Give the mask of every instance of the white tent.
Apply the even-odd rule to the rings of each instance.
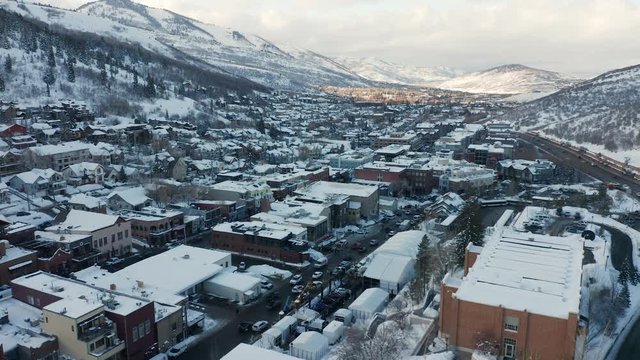
[[[386,291],[379,288],[368,288],[359,297],[355,299],[348,309],[353,311],[354,318],[364,320],[370,318],[373,314],[382,310],[388,301],[389,293]]]
[[[391,293],[397,293],[415,274],[414,268],[415,260],[409,257],[392,254],[379,253],[374,255],[373,259],[366,269],[365,273],[363,274],[364,278],[374,280],[378,282],[377,286]]]
[[[307,331],[298,336],[290,345],[290,355],[307,360],[319,360],[329,351],[329,340],[323,335],[314,331]]]
[[[260,281],[258,278],[247,275],[226,271],[220,273],[208,280],[204,282],[204,291],[209,294],[218,297],[224,298],[243,304],[253,299],[259,295]]]
[[[345,328],[344,324],[339,321],[335,320],[330,323],[323,329],[323,333],[327,338],[330,344],[335,344],[342,336],[344,334]]]

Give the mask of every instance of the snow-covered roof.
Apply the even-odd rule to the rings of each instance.
[[[390,255],[382,253],[374,255],[373,259],[367,267],[363,276],[367,278],[396,283],[402,282],[403,275],[408,267],[413,267],[412,260],[410,257],[395,255]]]
[[[44,145],[32,147],[28,148],[39,156],[45,156],[63,153],[77,151],[89,150],[91,146],[90,144],[84,143],[78,141],[68,142],[55,145]]]
[[[64,222],[60,224],[49,227],[45,230],[54,232],[58,230],[70,230],[73,232],[92,232],[114,225],[120,217],[118,216],[104,214],[93,212],[72,209],[68,214]]]
[[[387,301],[389,295],[387,291],[379,288],[369,288],[364,290],[361,295],[357,297],[347,309],[354,310],[360,310],[368,312],[376,311],[378,309]]]
[[[294,357],[281,353],[245,343],[241,343],[231,350],[231,351],[221,358],[221,360],[245,360],[249,359],[272,360],[299,360],[298,358]]]
[[[509,229],[497,228],[493,234],[485,240],[484,248],[467,275],[462,281],[455,295],[458,300],[503,307],[509,309],[528,312],[558,318],[567,318],[570,313],[577,314],[579,310],[583,249],[583,241],[580,235],[560,237],[517,232]]]
[[[410,230],[408,231],[400,232],[394,235],[374,251],[373,254],[383,254],[403,256],[411,258],[416,258],[419,246],[426,234],[424,231],[414,230]]]
[[[313,331],[306,331],[301,334],[295,339],[292,341],[291,346],[301,350],[314,353],[324,348],[328,347],[328,339],[323,335],[317,332]]]
[[[140,261],[115,273],[120,275],[151,284],[174,294],[180,294],[192,287],[211,278],[223,269],[219,262],[231,255],[225,252],[184,245],[182,245]]]
[[[253,290],[259,285],[260,281],[258,278],[240,273],[236,273],[228,271],[224,271],[216,275],[207,281],[207,283],[216,284],[228,288],[237,290],[243,292]]]
[[[44,272],[39,271],[13,280],[13,283],[48,294],[60,299],[44,308],[51,311],[62,314],[63,312],[66,316],[81,317],[87,313],[105,305],[110,304],[110,306],[105,306],[105,310],[116,314],[125,315],[129,314],[148,304],[149,301],[131,297],[109,291],[108,289],[94,287],[84,283]]]
[[[322,181],[318,181],[296,192],[308,196],[320,199],[325,199],[331,197],[331,195],[342,195],[366,198],[372,196],[378,189],[377,187],[348,183],[342,183]]]

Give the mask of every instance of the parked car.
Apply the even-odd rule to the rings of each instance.
[[[312,282],[313,286],[317,289],[321,289],[323,286],[323,282],[319,280],[317,280]]]
[[[295,294],[299,294],[303,292],[304,290],[304,285],[295,285],[292,289],[292,293]]]
[[[378,241],[376,239],[372,239],[371,241],[370,239],[369,245],[372,246],[376,246],[378,245]]]
[[[123,261],[121,259],[117,257],[113,257],[109,259],[105,262],[105,265],[110,266],[116,265]]]
[[[182,342],[176,344],[172,347],[171,347],[167,353],[168,358],[173,358],[177,357],[182,354],[187,350],[187,344]]]
[[[269,290],[273,288],[273,284],[269,281],[267,280],[261,280],[260,283],[261,288],[267,290]]]
[[[314,280],[316,280],[322,278],[323,274],[323,272],[319,271],[317,271],[313,273],[312,278]]]
[[[394,231],[389,231],[388,233],[388,237],[389,235],[390,237],[396,234],[396,232]]]
[[[269,324],[268,322],[264,320],[261,320],[254,323],[251,328],[253,332],[260,332],[265,331]]]
[[[238,271],[246,271],[246,263],[244,262],[240,262],[238,266]]]
[[[319,261],[315,261],[313,266],[315,267],[313,268],[319,269],[325,267],[327,264],[327,259],[326,257]]]
[[[340,240],[336,245],[337,248],[341,248],[345,246],[347,243],[347,241],[345,240]]]
[[[301,283],[303,279],[302,276],[303,275],[297,274],[291,278],[290,283],[292,285],[297,285]]]

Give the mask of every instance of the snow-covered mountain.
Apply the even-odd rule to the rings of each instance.
[[[520,129],[537,129],[557,137],[581,143],[602,145],[609,151],[626,150],[640,147],[640,65],[638,65],[608,72],[595,78],[583,82],[514,109],[505,115],[506,119],[513,121]]]
[[[374,57],[363,57],[359,58],[351,57],[335,57],[336,62],[343,65],[351,71],[366,79],[378,82],[407,85],[427,85],[431,83],[443,81],[451,79],[461,74],[461,72],[447,67],[422,67],[402,65],[390,62]]]
[[[299,88],[311,85],[331,85],[336,86],[355,85],[361,86],[368,82],[331,59],[311,51],[272,43],[262,37],[204,23],[166,10],[149,7],[127,0],[101,0],[81,6],[77,12],[90,16],[108,20],[119,24],[119,28],[111,32],[111,36],[120,36],[124,33],[136,33],[143,32],[154,43],[178,50],[183,53],[225,70],[229,73],[244,77],[273,88]]]
[[[244,78],[233,75],[144,37],[144,32],[123,34],[121,39],[100,37],[100,32],[108,32],[121,25],[106,20],[68,11],[64,12],[46,7],[23,3],[1,1],[0,6],[0,59],[4,65],[0,73],[0,100],[19,102],[20,106],[41,106],[62,99],[71,99],[84,102],[100,116],[151,117],[176,117],[195,120],[207,118],[211,122],[225,123],[229,117],[223,106],[215,106],[229,96],[249,103],[261,96],[255,92],[269,92],[268,88]],[[83,31],[89,23],[98,33],[88,33]],[[70,24],[64,28],[56,26],[56,22]],[[134,37],[141,42],[132,42]]]
[[[541,93],[550,94],[580,81],[562,74],[555,72],[531,68],[523,65],[515,64],[500,66],[486,70],[462,75],[450,80],[444,81],[437,86],[444,89],[476,93],[507,94],[522,94]]]

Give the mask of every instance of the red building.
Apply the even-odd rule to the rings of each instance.
[[[24,126],[17,124],[12,124],[10,125],[0,125],[0,137],[5,138],[10,138],[14,136],[25,135],[27,132],[27,128]]]

